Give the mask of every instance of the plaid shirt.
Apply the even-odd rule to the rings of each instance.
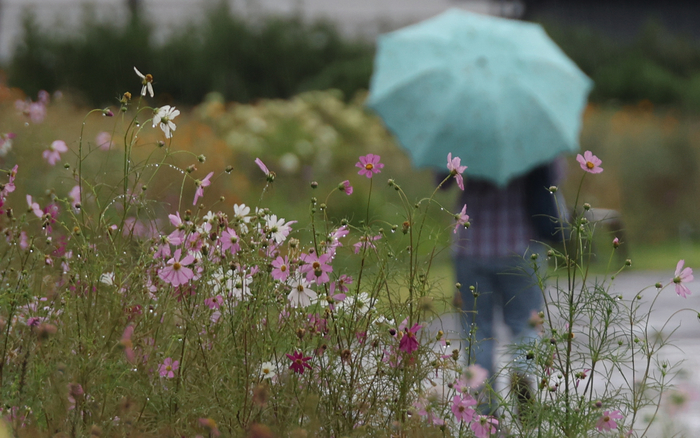
[[[510,182],[507,187],[500,189],[496,186],[484,181],[472,180],[467,183],[464,191],[459,199],[458,210],[466,203],[471,225],[470,228],[459,227],[453,246],[454,256],[483,257],[504,257],[516,254],[523,255],[535,236],[531,221],[527,214],[526,203],[526,188],[525,177],[520,177]]]

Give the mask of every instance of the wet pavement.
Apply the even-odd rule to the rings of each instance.
[[[641,292],[643,306],[642,311],[646,311],[657,292],[655,285],[658,281],[667,286],[660,294],[649,317],[649,333],[671,334],[669,344],[660,349],[657,359],[667,362],[677,373],[672,382],[676,389],[689,398],[688,402],[679,409],[670,403],[663,403],[656,419],[646,436],[654,438],[679,437],[700,437],[700,320],[697,315],[700,310],[700,276],[696,282],[687,284],[692,294],[685,299],[677,295],[671,282],[673,271],[650,271],[646,272],[629,272],[619,275],[612,283],[610,295],[620,295],[631,300]],[[430,323],[431,330],[442,329],[453,342],[459,339],[459,322],[457,313],[448,313]],[[497,338],[508,339],[507,329],[501,323]],[[599,383],[593,387],[609,384],[622,387],[623,381],[602,382],[599,378]],[[503,343],[499,349],[501,360],[507,360]],[[654,411],[643,411],[642,418],[650,418]],[[504,388],[508,382],[498,380],[496,388]],[[644,419],[637,422],[637,429],[645,427]]]

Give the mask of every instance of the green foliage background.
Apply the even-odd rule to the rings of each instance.
[[[28,10],[24,20],[24,34],[7,66],[9,84],[34,96],[39,89],[79,92],[90,104],[99,106],[114,102],[114,90],[128,90],[132,65],[154,75],[160,103],[198,104],[209,91],[220,92],[227,101],[249,102],[262,98],[287,98],[307,90],[340,89],[348,100],[359,90],[368,88],[374,52],[374,42],[343,38],[334,25],[326,22],[305,23],[300,17],[271,17],[256,23],[238,16],[223,2],[211,6],[201,24],[188,24],[160,45],[153,40],[153,25],[135,16],[124,26],[97,20],[93,11],[86,7],[80,32],[67,33],[64,29],[51,30],[40,27]],[[615,101],[633,103],[646,99],[656,104],[677,106],[694,112],[700,110],[700,43],[676,34],[651,21],[633,41],[620,41],[588,28],[543,22],[547,32],[595,83],[591,102]]]
[[[367,87],[372,65],[373,48],[369,43],[345,41],[331,24],[320,22],[305,25],[299,17],[268,19],[257,25],[248,22],[232,13],[226,3],[222,2],[205,13],[204,26],[190,24],[159,46],[153,40],[153,26],[136,16],[124,27],[107,22],[100,22],[89,8],[85,10],[80,32],[70,34],[41,28],[28,9],[24,19],[24,35],[7,67],[9,84],[33,96],[41,89],[52,91],[59,89],[79,94],[91,104],[98,106],[115,103],[115,90],[128,90],[133,82],[133,66],[154,76],[159,98],[162,103],[198,104],[209,91],[220,92],[227,100],[246,102],[261,98],[287,98],[305,90],[335,88],[350,96],[357,90]]]

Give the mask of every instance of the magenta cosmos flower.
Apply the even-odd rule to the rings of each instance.
[[[384,164],[379,162],[380,160],[380,155],[369,154],[368,155],[359,157],[359,161],[355,166],[361,169],[358,173],[359,175],[363,175],[368,178],[372,178],[373,174],[379,173],[384,166]]]
[[[176,377],[174,372],[179,369],[179,361],[174,361],[169,357],[164,360],[163,364],[160,365],[159,369],[159,373],[160,377],[172,378]]]
[[[674,274],[673,283],[675,283],[675,290],[678,295],[687,298],[691,293],[688,287],[684,283],[692,282],[694,278],[692,273],[692,269],[687,267],[683,268],[684,264],[684,260],[680,260],[678,263]]]
[[[290,369],[297,373],[302,374],[304,373],[304,369],[307,368],[310,370],[312,369],[311,365],[307,362],[311,360],[311,357],[305,357],[300,351],[296,351],[292,354],[285,354],[292,362],[289,368]]]
[[[61,140],[56,140],[50,145],[48,149],[43,152],[43,158],[46,159],[49,164],[53,166],[61,159],[60,154],[68,151],[68,148],[65,142]]]
[[[617,428],[617,423],[613,420],[620,420],[624,417],[619,410],[611,411],[604,411],[603,415],[598,420],[596,424],[596,428],[600,431],[609,431]]]
[[[585,151],[583,155],[579,154],[577,156],[577,160],[584,171],[594,174],[601,173],[603,170],[603,168],[599,166],[603,163],[598,157],[594,155],[589,151]]]
[[[454,176],[460,189],[464,191],[464,182],[462,174],[467,168],[467,166],[461,166],[461,158],[457,157],[452,158],[452,154],[448,152],[447,161],[447,168],[450,172],[450,175]]]
[[[417,323],[410,329],[405,331],[405,332],[399,343],[399,349],[407,353],[411,353],[419,348],[419,343],[416,337],[417,332],[423,327]]]
[[[181,250],[179,249],[174,252],[174,257],[167,261],[167,266],[158,272],[159,277],[164,281],[176,287],[186,283],[195,276],[192,270],[185,266],[191,264],[195,261],[195,257],[189,254],[181,260]]]
[[[471,407],[477,404],[476,400],[474,400],[469,394],[465,394],[462,396],[456,394],[453,398],[453,403],[451,409],[457,420],[466,422],[470,422],[473,418],[475,414],[475,410]]]

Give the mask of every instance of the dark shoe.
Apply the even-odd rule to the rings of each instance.
[[[517,415],[522,426],[526,426],[532,411],[532,407],[534,403],[533,394],[533,384],[529,377],[521,373],[514,373],[511,377],[511,393],[515,396],[517,404]]]

